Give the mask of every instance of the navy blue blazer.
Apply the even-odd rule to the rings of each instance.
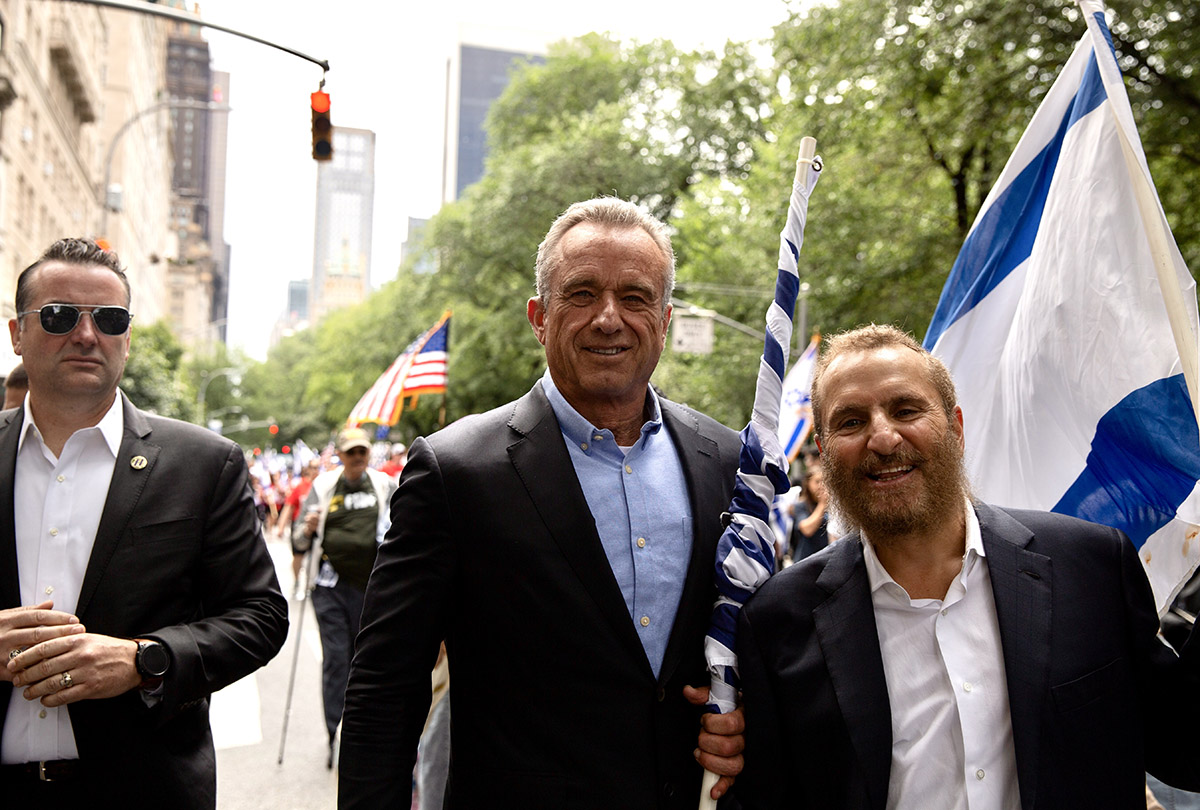
[[[1144,807],[1144,770],[1183,788],[1200,789],[1200,757],[1193,742],[1200,714],[1200,683],[1196,644],[1189,641],[1179,657],[1156,638],[1158,621],[1148,580],[1131,542],[1117,530],[1050,513],[1001,509],[976,505],[997,612],[1006,671],[1022,808],[1112,810]],[[748,602],[740,617],[738,643],[747,725],[746,767],[735,788],[746,808],[885,808],[891,757],[891,712],[861,543],[855,533],[775,576]]]

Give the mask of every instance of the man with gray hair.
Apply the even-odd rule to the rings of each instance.
[[[728,777],[740,770],[741,715],[701,715],[708,680],[702,646],[716,593],[711,573],[723,507],[730,502],[740,443],[734,431],[657,395],[648,384],[666,340],[674,275],[673,255],[665,226],[627,201],[604,198],[574,204],[555,222],[537,252],[536,295],[527,304],[527,317],[545,352],[548,371],[523,398],[414,442],[392,506],[392,522],[371,575],[344,713],[338,797],[342,808],[407,807],[415,753],[430,701],[430,673],[444,638],[450,667],[452,763],[445,797],[453,808],[691,808],[697,803],[702,764]]]

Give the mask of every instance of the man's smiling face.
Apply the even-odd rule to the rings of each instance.
[[[530,299],[527,315],[538,339],[545,347],[547,362],[552,378],[563,396],[584,416],[595,408],[634,404],[640,407],[645,398],[647,386],[665,344],[671,309],[664,306],[667,259],[650,235],[639,227],[615,227],[584,222],[569,229],[560,242],[558,260],[549,277],[547,300]]]

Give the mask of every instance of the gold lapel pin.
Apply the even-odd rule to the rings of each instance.
[[[130,466],[135,470],[139,470],[143,469],[147,466],[148,462],[145,456],[137,455],[130,460]]]

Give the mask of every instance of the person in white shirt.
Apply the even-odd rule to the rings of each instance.
[[[259,668],[278,652],[287,634],[287,610],[253,505],[244,458],[237,445],[203,428],[141,412],[117,388],[130,348],[130,286],[116,255],[89,240],[65,239],[57,242],[19,276],[10,336],[29,376],[29,393],[21,407],[0,414],[0,659],[0,781],[10,804],[39,799],[43,807],[148,800],[169,808],[215,808],[214,752],[208,721],[208,695]]]
[[[907,810],[992,810],[1144,807],[1145,770],[1182,787],[1200,786],[1200,759],[1187,731],[1200,719],[1198,647],[1189,641],[1178,656],[1156,638],[1158,623],[1151,591],[1132,542],[1118,530],[1055,514],[992,507],[971,498],[963,466],[963,418],[947,368],[898,328],[872,325],[827,340],[816,369],[812,392],[814,427],[835,515],[852,534],[769,580],[746,605],[739,622],[738,646],[746,720],[745,769],[735,788],[746,808],[869,808]]]

